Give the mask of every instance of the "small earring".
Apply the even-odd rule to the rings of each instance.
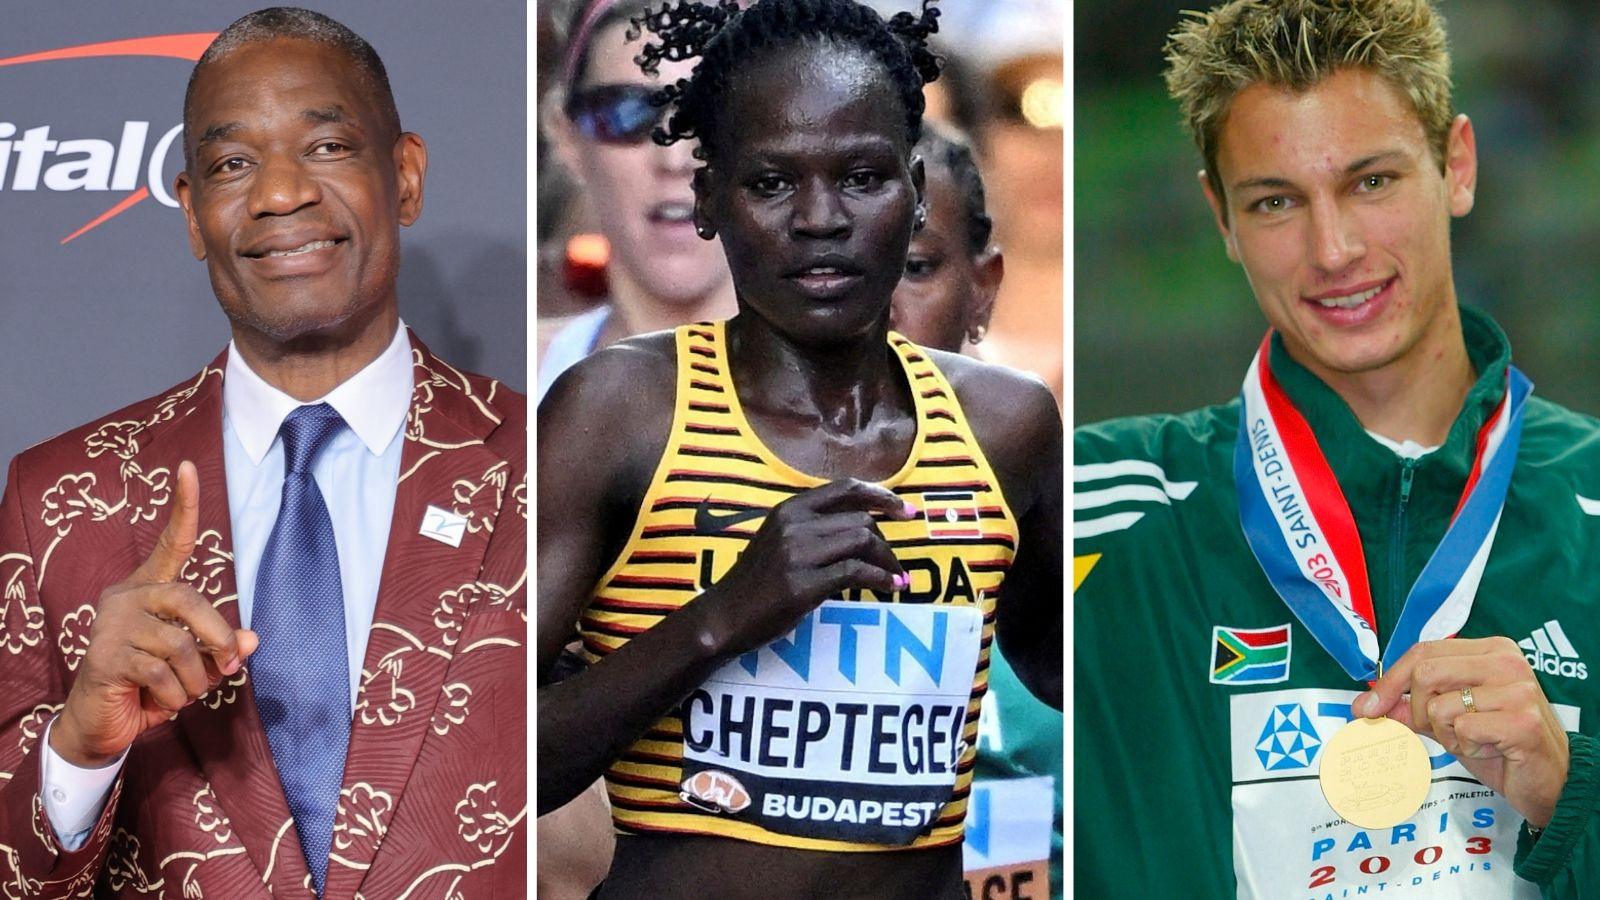
[[[970,344],[977,345],[983,341],[987,332],[987,326],[982,324],[978,324],[969,328],[967,334],[967,339]]]
[[[927,220],[927,214],[926,210],[923,206],[919,205],[915,208],[914,219],[914,231],[920,231],[926,226]]]
[[[709,240],[712,236],[712,232],[709,226],[703,225],[695,225],[695,231],[700,238]]]

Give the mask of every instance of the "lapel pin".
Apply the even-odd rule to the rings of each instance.
[[[419,534],[453,547],[459,547],[467,529],[468,518],[430,504],[425,511]]]

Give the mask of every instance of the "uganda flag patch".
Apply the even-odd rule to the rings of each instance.
[[[1248,629],[1217,626],[1213,628],[1211,682],[1217,684],[1256,684],[1282,682],[1288,679],[1291,649],[1290,626],[1286,625],[1263,629]]]
[[[975,493],[971,491],[944,491],[940,492],[924,492],[923,497],[923,512],[930,537],[936,539],[967,538],[980,538],[984,536],[980,524],[980,511]]]

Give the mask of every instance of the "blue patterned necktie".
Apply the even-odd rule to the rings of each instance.
[[[317,455],[345,424],[333,407],[323,404],[296,408],[279,428],[284,450],[285,473],[280,510],[259,564],[251,625],[260,637],[260,647],[250,658],[250,673],[257,705],[318,896],[322,895],[351,726],[350,690],[344,607],[338,557],[331,518],[311,470]]]

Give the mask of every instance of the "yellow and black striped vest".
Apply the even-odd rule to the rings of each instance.
[[[888,339],[903,366],[916,403],[917,435],[902,469],[882,482],[923,512],[913,521],[880,521],[880,527],[912,580],[909,587],[887,596],[860,590],[828,602],[818,625],[808,618],[789,638],[724,666],[736,681],[755,675],[765,653],[765,670],[805,688],[795,671],[815,678],[826,660],[796,659],[798,641],[825,633],[834,637],[833,687],[863,684],[860,698],[837,692],[832,707],[811,695],[755,685],[730,688],[757,696],[723,697],[719,721],[710,694],[698,690],[633,743],[605,774],[615,825],[625,834],[682,833],[722,836],[779,846],[838,851],[865,851],[948,845],[961,839],[972,774],[981,699],[985,692],[995,604],[1018,537],[1016,522],[944,376],[918,346],[893,333]],[[595,662],[683,605],[726,573],[773,505],[825,481],[785,465],[759,440],[743,414],[728,371],[724,324],[719,322],[677,328],[677,387],[672,431],[627,543],[597,584],[578,625],[586,657]],[[942,768],[944,788],[857,789],[841,774],[815,797],[807,780],[758,778],[731,766],[705,764],[696,735],[720,722],[722,750],[782,766],[810,756],[813,767],[832,747],[835,771],[899,771],[908,781]],[[933,676],[941,662],[972,671],[970,685],[951,668],[941,689],[961,678],[958,697],[942,707],[908,702],[887,711],[874,704],[868,681],[894,686]],[[878,655],[855,672],[857,652],[881,634],[870,627],[883,623]],[[948,635],[932,630],[935,619]]]

